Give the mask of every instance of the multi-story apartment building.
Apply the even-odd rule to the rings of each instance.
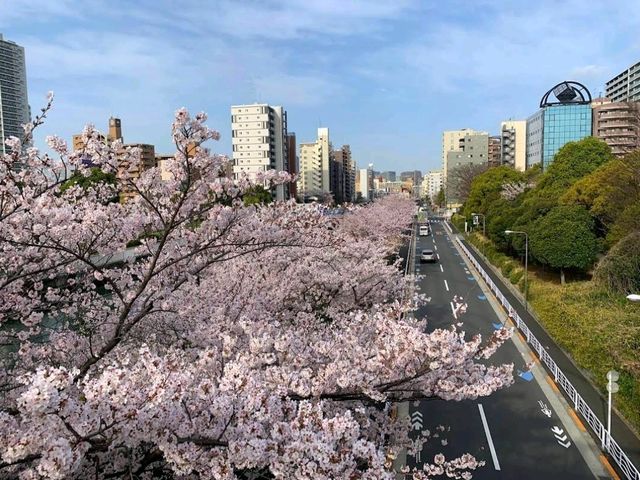
[[[333,150],[331,154],[331,189],[336,203],[353,202],[355,199],[355,165],[351,157],[350,145],[343,145],[342,147]]]
[[[0,154],[8,153],[9,147],[5,145],[5,141],[8,137],[13,136],[24,139],[24,132],[22,125],[30,122],[30,110],[28,102],[25,57],[24,48],[11,41],[5,40],[0,33]]]
[[[613,154],[618,157],[623,156],[630,151],[640,148],[640,102],[612,102],[606,98],[597,98],[592,103],[592,117],[593,121],[592,130],[593,136],[601,139],[607,143],[611,148]]]
[[[231,106],[232,141],[233,157],[234,164],[233,169],[235,179],[243,175],[254,176],[259,172],[270,170],[287,171],[289,159],[287,152],[287,112],[280,106],[273,106],[266,104],[252,104]],[[283,185],[278,185],[274,192],[276,200],[284,200],[290,190]]]
[[[415,186],[417,186],[421,185],[422,181],[422,172],[418,170],[414,170],[412,171],[405,171],[400,173],[399,179],[402,181],[406,181],[411,180]]]
[[[527,123],[525,120],[509,120],[501,123],[501,157],[500,164],[510,166],[519,171],[525,171],[526,167],[526,143],[527,139],[526,135]]]
[[[140,143],[122,144],[122,149],[118,154],[118,166],[117,177],[124,182],[120,189],[120,201],[124,202],[134,198],[137,194],[131,186],[127,186],[128,182],[134,181],[139,178],[143,171],[158,166],[158,161],[164,158],[156,158],[154,145]],[[108,133],[106,137],[99,135],[100,141],[111,142],[118,140],[123,141],[121,120],[110,116]],[[74,151],[79,151],[84,149],[85,145],[81,134],[72,135],[72,143]],[[128,159],[127,150],[136,149],[140,155],[140,161],[133,165]]]
[[[585,87],[577,82],[565,81],[557,85],[545,93],[540,102],[540,109],[527,119],[526,161],[528,169],[536,164],[542,164],[543,169],[547,168],[560,148],[567,143],[580,140],[592,134],[591,95]],[[551,94],[555,95],[555,100],[550,98]]]
[[[490,136],[488,139],[488,155],[487,162],[489,167],[496,167],[501,165],[501,136]]]
[[[444,178],[442,170],[436,170],[427,172],[423,179],[422,188],[423,186],[423,195],[434,201],[438,194],[444,187]]]
[[[606,82],[605,97],[609,99],[613,102],[636,101],[640,101],[640,62],[638,62],[617,75],[610,80]]]
[[[298,185],[298,195],[303,198],[314,197],[320,198],[331,192],[330,172],[331,168],[331,146],[329,140],[329,128],[318,128],[318,136],[316,142],[300,143],[300,175]]]

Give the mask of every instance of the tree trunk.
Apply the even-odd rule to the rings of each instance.
[[[565,285],[565,274],[563,269],[561,267],[560,271],[561,277],[561,285]]]

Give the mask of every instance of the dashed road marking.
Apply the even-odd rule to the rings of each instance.
[[[440,263],[440,268],[441,272],[443,272],[443,268],[441,264]]]
[[[444,280],[445,287],[447,291],[449,291],[449,287],[447,281],[448,280]]]
[[[485,433],[489,446],[495,470],[500,471],[500,467],[495,448],[492,440],[487,421],[482,405],[478,404],[480,414]]]

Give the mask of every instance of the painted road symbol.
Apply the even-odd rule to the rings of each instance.
[[[412,414],[411,419],[411,425],[413,430],[421,430],[423,425],[422,420],[423,419],[422,414],[418,411],[416,411]]]
[[[518,376],[524,380],[528,382],[532,381],[534,377],[531,371],[527,371],[521,372],[523,371],[518,371]]]
[[[543,414],[550,418],[552,416],[552,412],[548,406],[541,400],[538,401],[540,407]]]
[[[554,426],[551,430],[554,434],[559,445],[563,446],[565,448],[569,448],[570,445],[571,447],[571,443],[568,439],[568,438],[564,432],[560,427]]]

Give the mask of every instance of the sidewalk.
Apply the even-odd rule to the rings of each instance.
[[[607,413],[607,400],[586,377],[574,363],[567,353],[560,348],[546,331],[530,313],[526,311],[520,297],[514,294],[501,275],[497,274],[493,266],[488,264],[478,252],[475,247],[461,237],[464,244],[497,286],[531,331],[544,347],[603,424],[606,425]],[[637,468],[640,464],[640,439],[614,410],[612,414],[612,436]],[[596,436],[592,435],[598,444],[600,443]],[[454,232],[458,231],[452,224]],[[586,429],[592,434],[591,429]],[[619,472],[624,479],[624,474]]]

